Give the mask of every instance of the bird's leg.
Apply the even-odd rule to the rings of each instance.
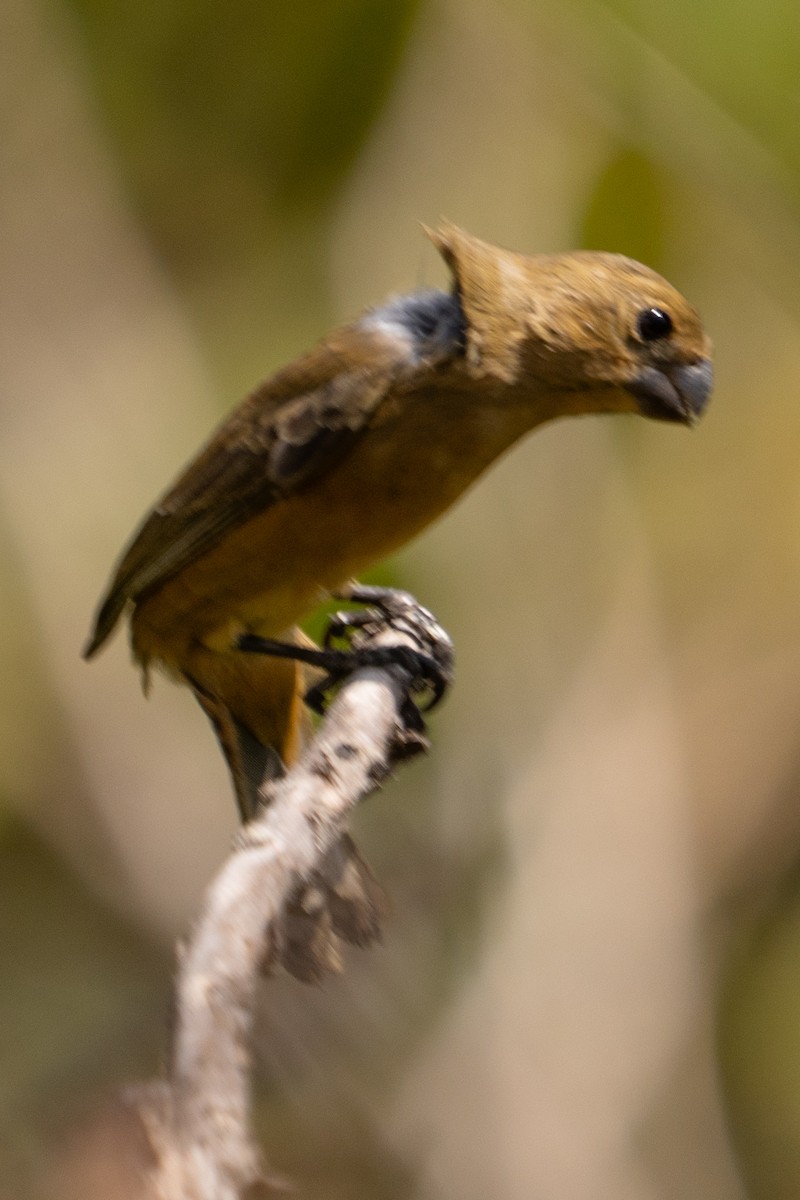
[[[239,636],[237,646],[240,651],[295,659],[325,671],[327,676],[306,694],[306,703],[317,712],[323,712],[328,692],[354,671],[365,667],[394,668],[401,672],[410,698],[430,693],[428,701],[418,707],[427,712],[439,703],[452,679],[453,667],[453,650],[450,638],[431,614],[408,593],[401,590],[353,584],[337,593],[337,597],[368,605],[366,609],[332,614],[322,648],[315,649],[248,634]],[[411,644],[375,645],[373,640],[382,633],[405,635]]]

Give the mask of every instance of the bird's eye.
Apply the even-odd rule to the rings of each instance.
[[[651,307],[640,312],[637,319],[637,327],[639,335],[643,341],[650,342],[669,337],[673,329],[673,322],[668,313],[656,307]]]

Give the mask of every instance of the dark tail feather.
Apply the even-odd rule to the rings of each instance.
[[[264,964],[267,971],[279,964],[300,980],[311,983],[320,982],[326,974],[342,970],[340,941],[364,948],[379,939],[386,908],[384,892],[348,834],[343,836],[330,851],[312,880],[304,885],[291,897]],[[229,767],[241,818],[245,823],[258,813],[260,787],[286,773],[284,765],[275,748],[263,744],[246,728],[237,721],[226,706],[190,681],[196,698],[211,722]]]
[[[206,692],[194,680],[188,680],[195,696],[212,725],[229,768],[241,820],[244,824],[256,815],[259,807],[259,788],[269,780],[279,778],[284,772],[284,766],[278,753],[273,747],[262,745],[252,733],[235,719],[227,706]]]

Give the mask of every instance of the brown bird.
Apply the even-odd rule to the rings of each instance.
[[[428,233],[453,273],[452,291],[423,291],[388,300],[330,336],[260,386],[230,415],[145,519],[122,556],[100,608],[85,655],[94,655],[129,607],[133,655],[144,670],[156,663],[192,689],[220,737],[244,820],[255,811],[259,785],[295,759],[302,738],[304,677],[300,663],[243,652],[237,642],[245,634],[296,641],[296,624],[336,586],[402,545],[447,509],[521,435],[556,416],[628,411],[689,426],[701,415],[713,385],[710,344],[697,313],[668,282],[643,265],[619,255],[589,252],[525,257],[493,247],[450,225]],[[283,962],[299,976],[312,979],[335,960],[334,935],[363,944],[378,934],[378,888],[349,839],[328,871],[326,902],[315,907],[299,896],[282,949]]]

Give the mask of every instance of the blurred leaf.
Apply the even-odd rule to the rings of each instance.
[[[3,985],[0,994],[0,1128],[11,1145],[28,1122],[63,1120],[63,1102],[81,1102],[91,1088],[116,1086],[152,1069],[152,1052],[163,1045],[169,963],[97,901],[35,836],[18,824],[5,823],[0,841],[0,957],[3,963]]]
[[[228,244],[265,220],[267,209],[294,213],[324,204],[347,170],[388,93],[420,0],[311,0],[293,5],[240,0],[222,7],[207,0],[146,0],[140,5],[109,4],[104,0],[70,0],[80,20],[98,96],[139,201],[167,251],[208,253],[216,242]]]
[[[580,231],[581,244],[587,248],[608,250],[624,254],[657,267],[663,260],[667,236],[667,224],[664,181],[661,173],[651,160],[636,150],[624,147],[609,162],[600,175],[588,199]]]
[[[796,135],[800,104],[797,81],[800,76],[800,7],[792,0],[771,0],[765,4],[753,4],[751,0],[733,0],[723,5],[710,0],[678,0],[668,5],[645,4],[640,0],[607,0],[605,7],[628,23],[641,37],[683,71],[697,85],[768,146],[796,176],[800,176],[800,141]]]
[[[753,1200],[794,1200],[800,1193],[800,1023],[797,1006],[800,995],[800,880],[796,878],[737,957],[726,985],[721,1018],[720,1051],[722,1077],[734,1138]]]

